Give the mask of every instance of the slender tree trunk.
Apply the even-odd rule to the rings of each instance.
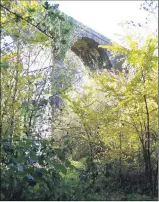
[[[154,179],[154,195],[157,194],[157,187],[158,173],[158,160],[157,163]]]
[[[11,118],[10,133],[10,144],[13,144],[14,133],[15,119],[15,107],[16,97],[18,89],[18,83],[19,75],[18,66],[20,63],[19,48],[19,44],[17,44],[17,65],[15,73],[15,79],[14,77],[15,81],[14,92],[13,91],[12,102],[11,117],[9,118]]]
[[[147,121],[147,125],[146,129],[147,127],[146,136],[146,145],[147,157],[146,161],[148,165],[148,174],[150,185],[151,195],[153,199],[154,195],[154,188],[152,172],[151,158],[150,149],[150,125],[149,112],[148,108],[147,99],[146,95],[144,95],[144,99],[146,112]]]
[[[119,165],[119,167],[120,165],[119,170],[120,184],[122,183],[122,175],[121,171],[122,163],[122,136],[121,138],[122,135],[120,131],[120,138],[119,136],[120,140],[119,138],[120,146],[120,152]]]

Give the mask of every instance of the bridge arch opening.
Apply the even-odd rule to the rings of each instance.
[[[103,48],[98,48],[98,46],[99,44],[94,40],[90,38],[86,37],[83,37],[77,40],[72,44],[71,49],[82,61],[85,66],[89,67],[90,70],[93,71],[100,69],[109,69],[113,66],[112,65],[107,55],[106,50],[102,49]]]

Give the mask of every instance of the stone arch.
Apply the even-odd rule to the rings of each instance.
[[[84,64],[84,65],[89,67],[91,71],[94,71],[98,69],[109,69],[113,66],[112,65],[106,52],[107,51],[101,48],[98,48],[98,45],[100,45],[97,39],[93,39],[87,36],[87,35],[85,36],[80,37],[75,40],[74,41],[71,46],[71,50],[81,59]]]

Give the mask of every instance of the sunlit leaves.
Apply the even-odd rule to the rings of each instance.
[[[157,60],[158,58],[156,54],[157,42],[156,37],[148,36],[146,42],[143,47],[139,47],[138,42],[133,40],[131,37],[127,37],[129,43],[129,47],[130,47],[127,51],[123,48],[116,45],[108,46],[102,46],[102,47],[110,50],[115,52],[124,53],[127,59],[128,64],[130,64],[134,69],[134,74],[129,81],[124,81],[124,77],[120,75],[116,75],[119,81],[121,78],[122,83],[120,88],[117,87],[121,85],[115,80],[116,85],[111,85],[111,89],[109,83],[113,83],[113,79],[109,81],[108,78],[111,77],[111,73],[97,77],[97,81],[100,86],[102,86],[103,91],[108,95],[115,97],[118,104],[113,106],[114,110],[113,109],[109,110],[112,112],[118,111],[119,115],[119,120],[116,115],[117,121],[122,121],[126,123],[129,122],[130,126],[132,125],[131,129],[130,138],[133,139],[139,135],[143,133],[143,128],[141,128],[147,121],[145,105],[144,98],[145,94],[147,97],[147,102],[149,111],[156,111],[157,105],[155,104],[157,95],[157,68],[156,70],[157,64]],[[150,117],[150,127],[155,128],[154,122],[154,115]],[[124,126],[122,130],[125,133],[130,129]],[[108,94],[109,90],[113,93]],[[110,127],[106,127],[108,132],[109,128]],[[123,83],[125,87],[122,87]],[[114,129],[113,131],[114,135],[115,133]],[[135,139],[138,141],[140,139]],[[138,144],[137,142],[134,144]],[[114,127],[115,130],[115,124]]]
[[[157,43],[156,38],[149,36],[145,44],[141,47],[136,39],[135,42],[131,37],[127,37],[129,48],[127,49],[115,44],[111,46],[100,46],[116,53],[123,54],[126,59],[128,71],[127,73],[116,71],[103,71],[100,75],[96,74],[93,75],[94,80],[93,89],[89,86],[85,88],[85,92],[79,95],[75,98],[68,97],[64,97],[69,103],[71,108],[80,118],[82,126],[87,130],[84,134],[80,135],[87,143],[94,142],[101,140],[107,145],[109,149],[104,155],[106,159],[118,159],[122,158],[123,165],[130,156],[130,155],[134,156],[134,153],[143,152],[142,145],[145,144],[145,134],[147,130],[147,112],[144,97],[146,95],[150,118],[150,128],[155,131],[157,127],[157,108],[156,99],[157,101],[157,59],[158,57],[156,53]],[[151,147],[155,149],[155,144],[151,141]],[[137,165],[137,160],[133,160],[133,165]],[[129,68],[131,68],[131,72]]]

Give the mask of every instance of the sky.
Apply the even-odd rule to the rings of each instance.
[[[119,34],[120,35],[126,35],[127,30],[122,28],[119,24],[120,23],[124,21],[131,20],[141,23],[145,21],[146,16],[145,12],[139,9],[140,5],[144,1],[54,1],[54,3],[58,3],[59,5],[59,9],[65,13],[70,16],[89,27],[103,35],[117,42],[120,40]],[[151,22],[149,26],[149,30],[154,28],[155,25],[156,27],[156,22]],[[144,29],[145,30],[140,31],[142,35],[146,35],[148,31]]]

